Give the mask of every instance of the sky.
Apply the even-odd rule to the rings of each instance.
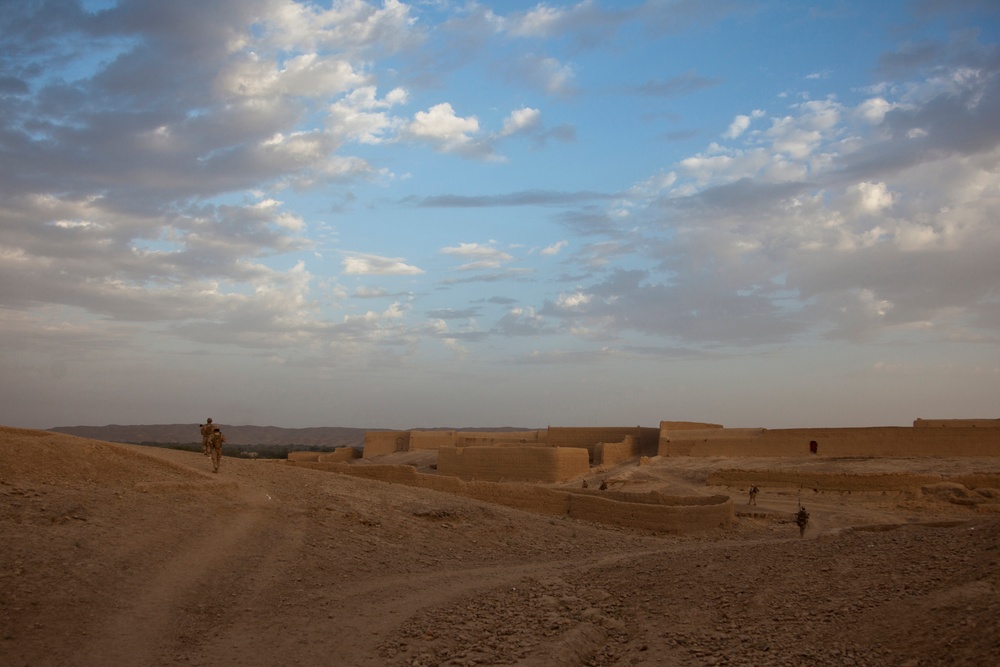
[[[215,422],[296,427],[414,428],[433,427],[658,426],[662,419],[769,428],[910,425],[915,418],[1000,418],[1000,4],[992,0],[716,0],[662,0],[554,2],[203,0],[0,0],[0,424],[22,427]]]

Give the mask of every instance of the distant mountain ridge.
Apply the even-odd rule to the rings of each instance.
[[[217,424],[226,437],[227,445],[242,446],[264,445],[269,446],[301,445],[305,446],[332,448],[350,446],[363,450],[365,431],[393,429],[334,427],[288,428],[268,426],[238,426]],[[51,428],[50,431],[103,441],[129,443],[201,443],[199,424],[120,425],[112,424],[103,426],[64,426]],[[514,431],[531,430],[515,427],[495,428],[467,428],[413,429],[418,430],[495,431]]]
[[[224,424],[217,424],[226,437],[227,445],[245,446],[262,445],[293,445],[316,446],[333,448],[348,446],[363,448],[366,429],[339,427],[287,428],[268,426],[236,426]],[[51,428],[50,431],[103,441],[129,443],[201,443],[199,424],[123,425],[112,424],[104,426],[68,426]]]

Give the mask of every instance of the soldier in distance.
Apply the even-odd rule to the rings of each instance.
[[[217,474],[221,462],[222,446],[226,439],[219,428],[214,428],[211,438],[211,458],[213,466],[213,472]]]
[[[212,418],[208,418],[206,424],[200,425],[200,431],[202,438],[202,445],[204,456],[210,456],[210,443],[214,429],[213,421]]]
[[[795,518],[796,523],[799,527],[800,531],[800,538],[804,536],[804,532],[809,520],[809,514],[804,506],[800,506]]]

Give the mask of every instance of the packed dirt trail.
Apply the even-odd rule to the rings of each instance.
[[[1000,652],[1000,515],[920,495],[806,493],[813,519],[802,540],[790,512],[805,499],[801,491],[763,489],[755,507],[747,506],[736,488],[738,517],[733,527],[691,536],[665,535],[542,516],[444,494],[265,461],[225,458],[217,475],[202,454],[91,441],[47,432],[0,428],[0,662],[6,665],[523,665],[981,665]],[[697,490],[708,470],[690,462],[672,470],[662,461],[653,475],[665,484]],[[602,475],[629,477],[625,468]]]

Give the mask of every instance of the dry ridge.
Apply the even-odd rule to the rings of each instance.
[[[225,458],[218,476],[202,454],[102,442],[62,434],[0,427],[0,665],[337,665],[398,667],[425,665],[645,665],[986,665],[1000,655],[1000,519],[991,482],[1000,471],[998,459],[864,460],[657,459],[591,471],[588,482],[606,481],[614,491],[734,495],[737,520],[729,529],[682,537],[549,517],[447,494],[266,461]],[[815,481],[891,474],[915,482],[874,489],[829,488],[786,477],[797,470]],[[801,501],[812,514],[804,539],[790,516]],[[755,506],[745,505],[748,478],[762,486]]]

